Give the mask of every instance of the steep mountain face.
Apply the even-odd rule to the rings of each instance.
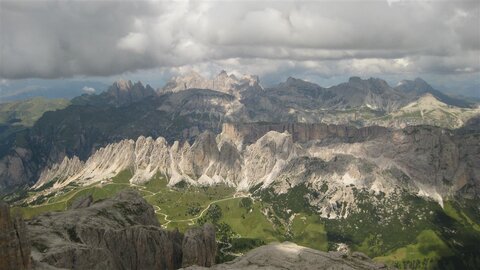
[[[259,91],[263,90],[259,83],[259,79],[258,76],[246,75],[241,78],[237,78],[234,74],[229,74],[225,71],[220,72],[218,75],[211,79],[204,78],[199,74],[193,71],[185,75],[172,78],[160,91],[161,93],[170,92],[177,92],[189,89],[209,89],[229,94],[237,97],[237,98],[241,97],[243,92],[248,90]]]
[[[36,182],[40,173],[39,168],[61,162],[65,156],[77,156],[84,161],[96,150],[102,146],[125,139],[135,139],[142,135],[155,137],[162,136],[171,142],[175,140],[191,140],[207,129],[219,133],[223,122],[244,119],[244,107],[233,96],[216,91],[208,90],[193,89],[176,93],[168,93],[158,97],[148,98],[118,107],[102,101],[108,93],[90,98],[89,103],[80,104],[76,101],[72,101],[73,105],[61,110],[45,113],[36,123],[33,127],[23,134],[17,134],[0,154],[0,190],[7,191]]]
[[[10,209],[6,204],[0,201],[0,269],[13,269],[24,270],[31,269],[30,246],[26,229],[26,226],[22,218],[18,215],[11,216]]]
[[[155,90],[149,85],[143,86],[142,82],[138,82],[134,84],[130,81],[120,80],[114,83],[106,92],[107,95],[111,96],[113,101],[117,106],[130,103],[136,102],[141,100],[147,97],[151,97],[156,95]]]
[[[291,78],[275,87],[269,88],[262,92],[249,91],[242,97],[242,102],[247,108],[249,116],[252,121],[279,122],[295,122],[316,123],[320,122],[338,124],[343,124],[380,116],[397,109],[411,102],[412,98],[392,88],[384,80],[371,78],[366,80],[355,77],[351,77],[349,82],[328,88],[323,88],[315,84],[298,79]]]
[[[142,199],[139,194],[133,191],[125,191],[118,194],[114,198],[77,208],[73,208],[65,212],[40,215],[29,221],[27,227],[32,243],[32,256],[35,266],[42,269],[177,269],[183,266],[197,265],[210,267],[214,262],[216,252],[215,231],[212,225],[208,225],[188,231],[183,235],[177,231],[166,231],[160,228],[152,206]]]
[[[358,77],[351,77],[348,82],[329,88],[329,91],[335,93],[337,97],[333,99],[338,103],[336,104],[331,104],[336,108],[350,108],[366,106],[372,109],[390,112],[397,109],[405,104],[408,100],[403,94],[390,87],[384,80],[373,78],[363,80]]]
[[[414,97],[417,96],[421,96],[428,93],[432,95],[439,100],[449,105],[460,107],[471,107],[473,104],[465,100],[460,99],[449,96],[435,89],[427,83],[427,82],[420,78],[417,78],[413,80],[403,80],[394,88],[409,95]]]
[[[360,189],[394,196],[399,189],[430,198],[443,205],[443,199],[459,194],[469,197],[477,197],[480,193],[480,175],[478,159],[479,147],[477,134],[460,135],[448,130],[431,127],[410,127],[403,130],[389,130],[381,127],[364,129],[319,125],[293,124],[265,125],[258,127],[253,125],[226,126],[223,133],[217,137],[209,132],[201,134],[193,144],[176,142],[171,146],[161,137],[157,139],[139,137],[136,141],[125,140],[100,149],[84,163],[66,157],[62,163],[44,171],[34,188],[40,188],[52,181],[45,193],[53,192],[73,182],[85,185],[103,180],[107,181],[123,170],[133,170],[133,176],[130,181],[134,183],[145,183],[157,173],[165,174],[171,186],[183,181],[193,185],[212,185],[220,183],[235,187],[240,191],[252,191],[270,190],[277,194],[284,194],[297,187],[306,186],[312,192],[320,192],[325,195],[320,198],[309,197],[309,204],[321,210],[321,216],[333,218],[344,216],[355,210],[355,190]],[[339,202],[344,202],[346,208],[331,207]],[[251,134],[262,136],[251,143],[247,142],[252,139]],[[288,131],[294,131],[293,137]],[[255,131],[250,133],[248,127]]]
[[[0,159],[0,190],[4,191],[8,191],[13,188],[17,188],[21,187],[25,188],[32,184],[31,180],[36,177],[34,173],[38,170],[38,166],[32,156],[33,156],[32,152],[29,148],[19,147],[13,147],[13,149],[9,149],[7,153]]]
[[[145,86],[139,81],[135,83],[129,80],[118,80],[111,85],[107,90],[98,95],[93,95],[85,94],[81,96],[77,97],[72,100],[72,103],[76,105],[85,105],[108,106],[115,106],[117,107],[131,104],[142,100],[148,97],[155,97],[157,94],[155,90],[148,84]]]
[[[348,140],[352,142],[355,140],[364,140],[368,138],[372,138],[390,132],[387,128],[376,126],[372,126],[361,128],[357,128],[345,125],[337,125],[317,123],[316,124],[298,123],[224,123],[222,130],[222,134],[228,137],[238,143],[245,143],[249,144],[253,143],[269,131],[276,131],[281,133],[285,131],[292,135],[295,142],[301,142],[303,143],[314,140],[323,140],[327,139],[332,140]]]

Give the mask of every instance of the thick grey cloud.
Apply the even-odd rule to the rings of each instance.
[[[8,1],[0,1],[0,77],[8,79],[36,77],[43,78],[55,78],[81,75],[90,76],[108,76],[145,69],[158,68],[178,73],[187,68],[215,70],[220,67],[235,71],[265,75],[286,70],[332,76],[340,74],[384,74],[421,73],[460,74],[480,72],[480,1],[468,1],[232,1],[71,1],[64,0],[22,1]]]

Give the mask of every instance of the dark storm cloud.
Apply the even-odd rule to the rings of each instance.
[[[283,70],[308,70],[329,76],[334,74],[375,72],[384,73],[424,72],[448,74],[480,72],[480,5],[478,1],[309,1],[302,2],[286,1],[111,1],[48,1],[0,1],[0,77],[9,79],[34,77],[53,78],[81,75],[92,76],[108,76],[141,69],[158,68],[180,70],[186,67],[207,68],[222,67],[262,74]]]

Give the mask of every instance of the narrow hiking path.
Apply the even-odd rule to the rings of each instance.
[[[237,196],[237,194],[234,194],[233,196],[226,198],[219,199],[212,201],[196,216],[191,218],[185,219],[171,220],[168,218],[168,214],[166,214],[162,212],[160,212],[161,208],[155,205],[154,204],[155,212],[156,213],[164,216],[165,221],[167,221],[167,223],[161,225],[166,227],[169,223],[174,222],[174,223],[183,222],[188,222],[190,226],[191,225],[194,225],[194,221],[197,220],[203,216],[205,212],[209,209],[211,205],[216,203],[230,200],[238,198],[248,197],[248,195],[241,195]]]
[[[217,239],[217,243],[223,244],[227,246],[225,246],[219,249],[220,252],[226,255],[230,255],[235,257],[239,257],[243,255],[243,253],[236,253],[228,251],[225,251],[232,248],[232,244],[231,243],[219,241]]]

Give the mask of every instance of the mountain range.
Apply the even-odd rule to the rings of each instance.
[[[480,236],[480,209],[474,204],[480,196],[480,106],[472,102],[451,97],[433,88],[421,79],[404,81],[393,87],[381,79],[352,77],[347,82],[326,88],[307,81],[291,78],[273,87],[264,88],[257,76],[247,75],[239,78],[223,71],[211,80],[195,73],[173,78],[161,89],[125,80],[118,81],[100,94],[81,95],[54,111],[47,111],[31,125],[18,130],[8,128],[0,145],[0,191],[5,199],[28,213],[50,209],[60,210],[78,196],[89,190],[99,193],[100,200],[121,186],[138,189],[156,207],[155,213],[164,227],[177,225],[186,226],[211,220],[215,225],[225,248],[244,251],[271,240],[290,240],[323,250],[333,250],[346,244],[351,249],[361,251],[381,262],[401,268],[437,267],[441,264],[459,266],[478,265],[476,244]],[[192,194],[202,199],[201,191],[209,194],[205,201],[180,203],[180,210],[169,212],[172,206],[162,194]],[[239,214],[223,220],[213,212],[219,209]],[[418,260],[400,257],[404,249],[414,250]],[[249,218],[265,227],[247,230]],[[238,202],[234,205],[213,204],[230,200]],[[237,253],[220,252],[227,257]],[[436,245],[425,246],[430,241]]]
[[[246,76],[240,79],[223,71],[211,81],[213,90],[196,88],[209,86],[210,82],[195,73],[173,79],[163,88],[156,91],[148,85],[144,86],[141,82],[117,81],[106,91],[98,95],[83,95],[72,100],[71,105],[61,110],[46,112],[27,132],[8,134],[0,146],[0,186],[5,190],[35,183],[45,167],[61,161],[66,156],[77,156],[84,161],[98,148],[123,139],[136,139],[140,136],[163,137],[170,143],[176,140],[191,142],[206,129],[216,133],[221,132],[223,123],[284,122],[321,123],[353,126],[358,127],[378,125],[394,128],[425,124],[449,128],[458,128],[478,114],[479,109],[465,101],[449,98],[432,88],[422,80],[406,81],[393,88],[381,79],[361,79],[353,76],[348,82],[328,88],[297,79],[291,78],[273,88],[262,88],[257,76]],[[191,88],[185,89],[177,86],[184,85]]]

